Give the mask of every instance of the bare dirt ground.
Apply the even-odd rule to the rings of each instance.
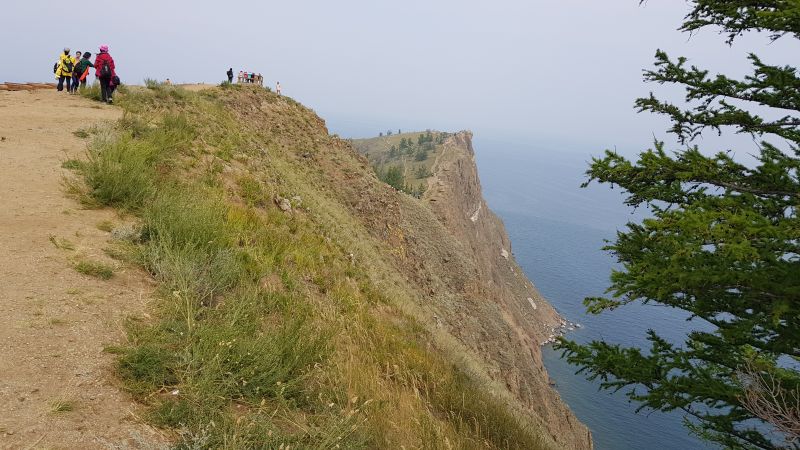
[[[86,210],[65,194],[61,179],[69,172],[60,167],[64,160],[82,156],[86,142],[72,134],[76,130],[120,117],[119,109],[53,90],[0,92],[0,448],[157,448],[165,439],[156,431],[137,420],[138,407],[118,386],[112,373],[114,357],[103,348],[124,341],[123,318],[133,314],[142,315],[154,289],[145,274],[110,259],[103,252],[111,236],[96,226],[104,220],[119,224],[120,220],[111,210]],[[80,274],[74,268],[75,262],[83,258],[115,265],[115,277],[105,281]]]

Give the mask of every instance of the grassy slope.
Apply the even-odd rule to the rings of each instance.
[[[363,176],[370,169],[344,142],[328,136],[316,115],[292,101],[254,88],[233,87],[196,92],[152,84],[149,89],[132,89],[117,99],[126,114],[113,129],[95,131],[87,162],[78,166],[85,185],[72,185],[87,205],[112,206],[139,218],[140,237],[120,243],[116,253],[147,269],[161,284],[161,301],[151,317],[130,319],[128,345],[108,350],[119,353],[118,372],[128,390],[149,407],[148,421],[175,431],[179,445],[194,448],[276,448],[285,443],[300,448],[544,448],[538,431],[470,375],[416,319],[407,293],[392,282],[393,270],[381,262],[386,248],[374,240],[322,178],[317,163],[340,165],[342,176]],[[299,195],[292,213],[283,213],[273,204],[276,196],[289,197]]]

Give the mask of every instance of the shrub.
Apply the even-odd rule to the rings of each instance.
[[[89,188],[89,195],[101,204],[106,205],[113,205],[134,209],[138,208],[153,194],[155,187],[153,169],[153,160],[157,150],[145,143],[135,140],[129,135],[124,135],[117,139],[96,139],[90,147],[88,160],[84,168],[85,179]]]
[[[145,78],[144,81],[145,87],[152,90],[159,90],[163,87],[164,87],[163,83],[155,79],[147,78]]]
[[[157,183],[156,169],[171,156],[187,148],[195,136],[195,131],[183,115],[165,115],[158,127],[149,127],[140,120],[125,117],[120,123],[121,131],[117,134],[107,133],[97,136],[89,147],[88,160],[83,167],[85,178],[90,190],[89,195],[101,204],[119,206],[130,209],[136,209],[142,206],[146,200],[152,197]]]
[[[162,347],[148,343],[144,343],[140,345],[125,349],[117,364],[118,372],[126,382],[126,388],[140,398],[152,392],[157,391],[166,386],[173,386],[178,381],[173,372],[175,363],[174,357]]]

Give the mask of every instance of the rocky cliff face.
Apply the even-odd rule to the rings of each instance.
[[[470,132],[459,132],[448,139],[434,164],[428,188],[423,200],[428,201],[439,219],[453,236],[470,247],[478,277],[488,289],[478,295],[501,306],[507,315],[508,322],[528,347],[535,348],[551,335],[554,329],[560,325],[560,318],[553,308],[544,300],[517,265],[511,252],[511,244],[501,220],[489,209],[483,197],[472,145]],[[534,357],[539,360],[539,351],[533,351]]]
[[[514,260],[511,244],[502,222],[488,207],[483,197],[472,145],[470,132],[459,132],[447,139],[434,164],[428,187],[422,200],[428,203],[449,234],[467,249],[459,266],[467,269],[465,275],[469,281],[460,292],[460,301],[443,314],[442,325],[480,355],[487,362],[492,377],[503,382],[525,407],[536,411],[556,441],[573,448],[587,448],[592,446],[590,433],[573,415],[549,385],[549,378],[542,364],[540,345],[553,335],[555,329],[561,325],[561,319],[553,308],[538,292]],[[454,267],[446,262],[437,269],[449,273]]]
[[[587,449],[592,447],[591,435],[558,397],[541,362],[540,346],[560,323],[559,316],[534,288],[514,260],[509,239],[500,220],[488,208],[482,196],[469,132],[442,134],[424,167],[431,172],[424,177],[427,187],[421,199],[399,192],[377,178],[361,142],[352,143],[329,135],[323,120],[307,113],[288,116],[295,106],[286,102],[266,101],[256,96],[243,95],[229,100],[241,123],[251,128],[254,134],[270,139],[263,165],[274,171],[270,177],[288,193],[301,195],[315,221],[326,224],[328,236],[369,272],[370,278],[395,305],[418,322],[429,348],[442,354],[512,410],[526,418],[541,433],[543,448]],[[384,138],[377,138],[387,153],[392,144]],[[405,173],[415,173],[420,167],[406,164]],[[405,161],[417,160],[406,153]]]

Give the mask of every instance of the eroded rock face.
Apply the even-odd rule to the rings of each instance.
[[[428,189],[423,197],[451,239],[435,238],[421,246],[411,246],[421,260],[436,261],[427,254],[433,251],[448,251],[440,248],[461,248],[446,263],[439,266],[429,264],[428,268],[447,288],[433,289],[449,299],[442,303],[442,325],[480,355],[487,362],[494,378],[503,382],[527,408],[534,410],[557,442],[569,448],[591,448],[592,442],[588,430],[573,415],[550,385],[541,359],[540,344],[546,341],[563,320],[526,277],[510,252],[511,244],[502,222],[488,207],[483,198],[472,146],[470,132],[459,132],[448,138],[433,167]]]
[[[468,362],[467,373],[492,385],[489,391],[508,402],[510,408],[525,413],[544,433],[547,447],[570,449],[587,449],[592,447],[591,435],[566,406],[552,387],[541,360],[540,344],[546,341],[562,320],[526,277],[514,260],[511,244],[500,219],[491,212],[483,198],[469,132],[460,132],[447,137],[432,166],[426,193],[419,199],[399,192],[376,177],[367,158],[357,153],[350,142],[329,136],[323,121],[299,120],[291,123],[298,128],[291,132],[291,149],[296,149],[296,164],[292,169],[313,174],[315,195],[323,193],[329,201],[347,210],[347,225],[336,237],[358,260],[360,248],[371,255],[370,265],[380,268],[375,273],[394,289],[415,302],[414,315],[434,337],[430,344],[434,349],[440,334],[457,343],[455,360]],[[250,114],[244,109],[242,121],[265,132],[276,133],[271,116],[281,114],[281,105]],[[304,156],[306,149],[313,151],[313,164]],[[304,199],[311,198],[311,190],[302,193]]]
[[[540,348],[562,324],[562,320],[526,277],[514,259],[511,244],[501,221],[488,207],[483,197],[469,132],[459,132],[448,136],[437,149],[425,192],[420,200],[388,190],[384,195],[360,195],[354,203],[355,212],[373,233],[391,248],[395,257],[391,262],[420,294],[418,305],[429,314],[433,327],[454,337],[469,353],[463,357],[478,361],[482,372],[493,382],[503,386],[552,439],[556,447],[575,449],[592,448],[592,440],[588,429],[576,419],[552,387],[542,362]],[[360,150],[369,152],[368,144],[359,143]],[[362,187],[361,193],[373,191]]]

